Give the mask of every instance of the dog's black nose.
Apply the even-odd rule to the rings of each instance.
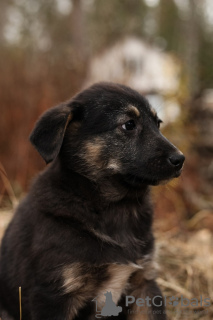
[[[186,157],[182,154],[175,154],[171,156],[170,155],[169,160],[170,164],[175,167],[179,170],[182,168],[185,158]]]

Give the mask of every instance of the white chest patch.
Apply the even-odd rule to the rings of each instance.
[[[122,295],[132,290],[132,286],[138,286],[142,285],[144,279],[148,280],[155,278],[155,264],[153,264],[153,255],[151,254],[137,261],[137,264],[132,263],[124,264],[114,263],[98,266],[87,265],[79,263],[74,263],[63,268],[62,278],[63,276],[63,285],[62,287],[65,294],[70,294],[71,302],[68,319],[72,320],[81,308],[82,308],[90,301],[96,301],[97,310],[101,310],[105,304],[106,300],[106,294],[109,293],[115,305],[117,305]],[[100,277],[101,281],[97,281]],[[131,276],[134,274],[133,279]]]
[[[126,264],[128,265],[120,264],[110,264],[108,268],[109,280],[103,283],[102,284],[98,291],[97,300],[96,298],[97,302],[98,308],[102,308],[105,302],[105,293],[107,292],[111,292],[114,303],[117,304],[122,294],[125,290],[128,284],[128,280],[132,274],[134,272],[139,269],[142,269],[142,267],[135,264]]]

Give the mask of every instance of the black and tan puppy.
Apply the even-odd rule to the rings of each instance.
[[[19,301],[18,288],[22,287],[22,320],[93,320],[96,316],[101,317],[100,312],[104,305],[106,292],[112,296],[113,302],[122,308],[122,312],[110,319],[166,319],[161,293],[155,281],[154,256],[154,241],[152,233],[152,210],[149,199],[149,186],[158,184],[166,180],[179,176],[184,162],[184,156],[159,131],[160,121],[145,98],[130,88],[117,84],[101,83],[93,86],[77,95],[70,101],[49,110],[41,117],[31,135],[30,140],[47,163],[52,162],[37,178],[25,200],[21,203],[4,236],[1,249],[0,284],[0,297],[2,312],[17,320],[19,319]],[[126,296],[145,299],[145,303],[134,303],[126,306]]]

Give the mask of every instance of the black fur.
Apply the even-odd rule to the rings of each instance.
[[[99,83],[80,93],[70,101],[47,111],[38,122],[30,138],[33,144],[47,163],[52,162],[35,180],[29,193],[19,206],[4,236],[1,249],[0,282],[0,298],[2,310],[6,310],[15,320],[19,319],[18,287],[22,287],[22,298],[23,320],[87,320],[95,318],[95,306],[92,300],[98,293],[108,283],[115,273],[114,266],[128,266],[132,263],[136,264],[150,255],[154,249],[154,241],[152,233],[152,210],[149,198],[149,185],[155,185],[163,181],[179,176],[185,158],[158,130],[159,120],[150,107],[146,99],[132,89],[121,85],[106,83]],[[123,305],[124,294],[139,292],[139,297],[145,292],[149,296],[159,295],[160,291],[154,279],[147,280],[144,269],[132,271],[127,280],[128,286],[124,286],[118,305]],[[64,290],[64,269],[75,274],[73,285],[69,288],[70,292]],[[148,319],[166,319],[163,306],[161,306],[162,315],[149,314]],[[123,311],[116,319],[130,319],[124,305]],[[125,130],[130,120],[135,122],[133,130]],[[157,308],[152,306],[153,311]]]

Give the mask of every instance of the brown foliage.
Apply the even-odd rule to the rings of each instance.
[[[80,63],[75,66],[70,62],[65,63],[63,57],[54,62],[51,56],[26,56],[13,51],[9,57],[7,51],[1,59],[0,66],[2,76],[0,79],[0,86],[2,89],[0,92],[1,110],[0,123],[0,139],[1,161],[7,172],[12,183],[16,182],[20,185],[21,189],[26,190],[31,177],[44,167],[44,164],[28,141],[28,137],[36,120],[48,108],[70,98],[75,93],[79,90],[84,76],[84,65]]]

